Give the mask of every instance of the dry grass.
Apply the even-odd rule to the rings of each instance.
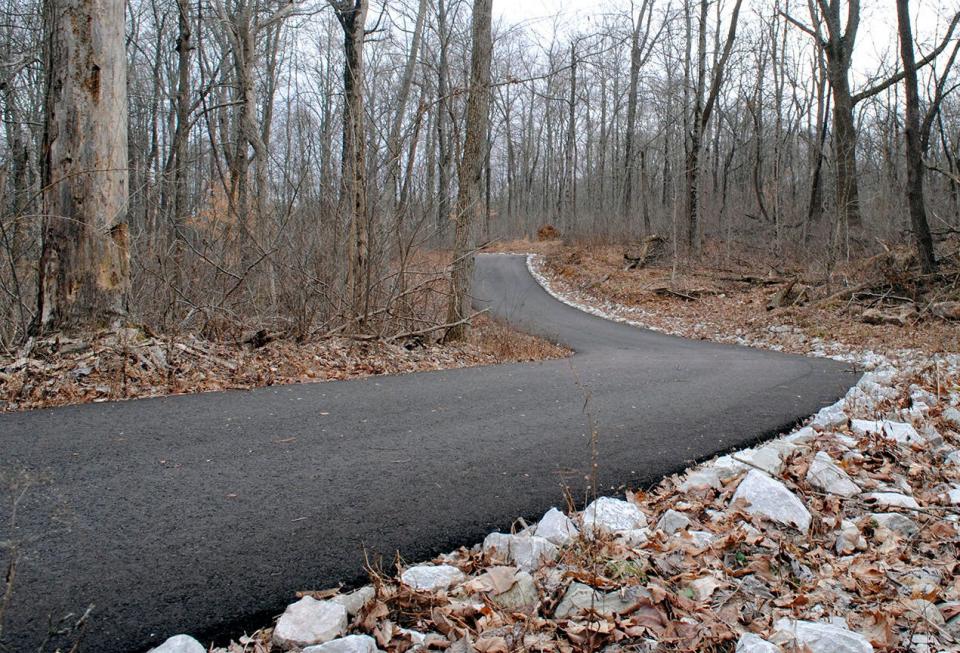
[[[527,362],[562,358],[569,355],[570,351],[564,347],[550,342],[540,337],[517,331],[501,321],[482,315],[475,319],[475,328],[472,333],[470,342],[480,351],[491,356],[499,362]]]
[[[556,254],[564,250],[564,246],[562,241],[556,240],[543,241],[526,239],[518,239],[509,241],[497,241],[484,248],[484,251],[490,253],[530,253],[539,254],[547,256]]]

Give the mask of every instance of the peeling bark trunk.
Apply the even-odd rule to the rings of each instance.
[[[39,272],[38,317],[40,331],[102,327],[118,321],[125,313],[129,282],[129,257],[126,220],[128,193],[127,142],[126,56],[124,46],[124,2],[120,0],[48,0],[45,9],[46,42],[45,61],[47,74],[43,147],[43,245]]]

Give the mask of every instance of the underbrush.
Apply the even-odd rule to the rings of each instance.
[[[808,337],[829,340],[851,347],[872,349],[881,353],[907,348],[919,349],[931,353],[960,351],[960,262],[955,249],[944,249],[937,274],[921,274],[909,247],[888,247],[878,255],[831,266],[816,260],[748,258],[748,253],[732,253],[719,246],[708,247],[703,259],[697,264],[665,257],[645,267],[628,270],[624,260],[625,247],[614,245],[580,246],[557,243],[537,243],[545,274],[590,305],[615,304],[644,324],[694,338],[739,337],[749,341],[762,332],[767,339],[771,329],[790,330]],[[507,247],[521,250],[521,242]]]
[[[436,336],[421,335],[400,339],[356,339],[339,336],[303,341],[256,333],[242,341],[218,341],[205,339],[195,334],[159,335],[139,327],[72,336],[60,335],[36,341],[15,354],[0,357],[0,412],[91,402],[234,389],[245,389],[284,384],[348,379],[380,374],[393,374],[564,357],[568,350],[536,337],[520,333],[485,316],[478,316],[468,342],[439,345]]]

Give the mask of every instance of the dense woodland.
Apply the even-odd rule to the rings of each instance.
[[[926,270],[936,266],[934,242],[960,229],[960,30],[955,7],[900,0],[883,15],[855,0],[638,0],[607,3],[603,12],[551,33],[491,16],[491,0],[129,0],[4,0],[0,30],[0,99],[4,130],[0,153],[0,345],[9,350],[38,334],[126,322],[161,332],[196,331],[211,337],[233,337],[244,329],[270,328],[300,339],[337,332],[370,335],[399,330],[460,338],[469,312],[471,254],[489,240],[532,236],[547,223],[566,238],[631,242],[654,232],[667,237],[678,261],[695,261],[710,242],[833,264],[874,250],[880,241],[913,243]],[[858,61],[861,20],[896,19],[899,37],[879,60]],[[438,270],[432,250],[453,251],[452,264]]]

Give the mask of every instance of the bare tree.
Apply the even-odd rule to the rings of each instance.
[[[920,105],[913,39],[908,0],[897,0],[897,10],[901,57],[903,62],[905,97],[905,114],[904,131],[907,149],[906,154],[907,182],[907,201],[910,214],[912,230],[917,250],[917,254],[924,272],[932,272],[936,266],[932,238],[926,214],[924,199],[924,166],[920,132],[921,126]]]
[[[356,318],[361,330],[368,320],[371,276],[370,255],[370,233],[367,208],[365,139],[363,46],[366,34],[365,25],[368,8],[368,0],[328,0],[335,11],[343,32],[344,65],[343,72],[344,100],[341,182],[342,186],[340,205],[350,221],[350,235],[348,243],[348,291],[350,299],[351,318]]]
[[[625,173],[622,212],[627,219],[632,216],[634,209],[634,178],[636,163],[635,157],[637,146],[637,125],[640,71],[647,61],[652,52],[654,38],[651,39],[653,0],[643,0],[634,22],[630,42],[630,70],[624,152],[624,169]],[[645,162],[645,152],[641,149],[641,160]],[[645,221],[644,228],[649,229],[650,225]],[[643,214],[647,216],[646,206]]]
[[[706,127],[709,122],[719,94],[725,69],[729,60],[736,37],[739,16],[742,0],[736,0],[733,8],[727,33],[720,56],[714,61],[708,92],[706,85],[706,43],[708,12],[708,0],[700,0],[699,37],[697,60],[696,90],[686,156],[687,224],[687,246],[692,253],[698,253],[701,245],[701,225],[699,190],[700,180],[700,155],[703,145],[703,137]]]
[[[126,59],[124,48],[124,0],[47,0],[44,25],[47,31],[45,61],[47,73],[43,153],[43,211],[45,215],[39,285],[38,315],[40,331],[102,326],[120,319],[126,312],[126,299],[129,286],[129,258],[126,207],[128,197]]]
[[[444,337],[448,341],[464,340],[469,330],[470,293],[473,269],[472,232],[483,216],[482,189],[481,185],[489,117],[492,44],[492,0],[474,0],[472,22],[472,48],[469,90],[466,113],[465,138],[459,171],[459,189],[457,198],[455,236],[447,319],[451,326]]]
[[[849,78],[853,54],[860,23],[860,0],[816,0],[817,4],[810,3],[810,11],[815,27],[809,27],[785,13],[789,21],[813,38],[826,55],[826,68],[833,100],[833,146],[836,163],[836,204],[838,225],[843,227],[857,239],[862,228],[857,167],[857,130],[854,118],[854,111],[857,104],[882,92],[902,79],[905,75],[902,71],[856,93],[852,93]],[[935,59],[946,47],[957,23],[955,15],[943,40],[935,49],[920,61],[914,63],[914,69],[925,66]],[[842,5],[846,2],[846,20],[842,19]],[[821,23],[826,26],[826,37],[820,29]]]
[[[419,0],[411,42],[399,90],[393,122],[391,126],[388,142],[388,159],[391,199],[395,209],[398,205],[400,190],[401,148],[401,135],[409,97],[418,60],[427,11],[427,0]]]

